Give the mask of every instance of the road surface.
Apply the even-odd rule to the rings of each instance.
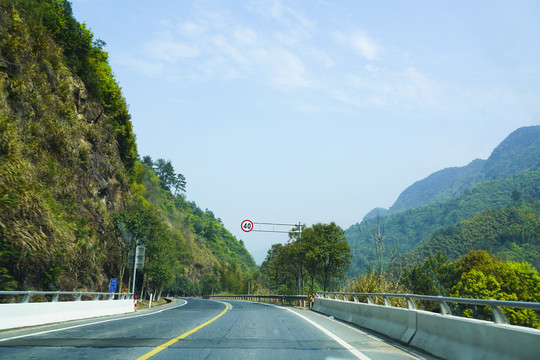
[[[309,310],[250,302],[191,299],[182,299],[171,305],[134,314],[0,332],[0,359],[150,359],[154,360],[175,359],[332,359],[391,360],[433,360],[428,356],[416,353],[407,348]]]

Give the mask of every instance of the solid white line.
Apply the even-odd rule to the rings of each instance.
[[[367,337],[379,342],[387,343],[385,340],[374,335],[372,335],[362,330],[349,325],[339,320],[333,319],[328,319],[359,333]],[[406,353],[412,358],[416,360],[425,360],[425,358],[423,357],[419,357],[408,349],[399,344],[395,343],[393,343],[389,345],[398,348]],[[326,316],[320,315],[324,317]]]
[[[356,349],[354,347],[325,328],[302,315],[288,308],[283,308],[300,317],[314,326],[329,336],[345,348],[359,359],[364,360],[371,360],[371,359]]]
[[[120,318],[111,319],[99,321],[91,323],[76,325],[68,327],[43,331],[40,332],[23,335],[2,339],[0,339],[0,342],[17,339],[39,335],[56,332],[77,328],[93,325],[115,321],[137,318],[152,315],[183,306],[189,303],[185,300],[181,300],[185,302],[183,304],[148,313],[134,316],[128,316]]]
[[[363,335],[376,341],[385,343],[387,342],[383,339],[374,335],[372,335],[362,330],[349,325],[341,321],[334,319],[327,318],[326,316],[316,313],[318,315],[327,319],[335,322],[341,325],[357,332]],[[420,356],[412,352],[408,349],[396,343],[389,345],[395,347],[403,351],[409,356],[413,359],[418,360],[425,360],[425,357],[417,357]],[[272,304],[260,303],[260,304],[269,306],[277,308],[281,310],[288,310],[294,313],[299,316],[305,318],[301,315],[288,308],[283,308]],[[370,359],[364,356],[366,355],[361,354],[366,359]]]

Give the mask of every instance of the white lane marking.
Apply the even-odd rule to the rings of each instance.
[[[370,334],[362,330],[349,325],[341,321],[334,319],[330,319],[330,318],[319,313],[315,313],[315,314],[328,319],[348,328],[376,341],[386,343],[385,339]],[[425,360],[428,358],[422,357],[416,357],[420,355],[415,354],[406,348],[398,344],[393,343],[388,345],[398,348],[403,351],[412,358],[416,360]],[[253,303],[276,308],[282,310],[288,310],[294,313],[299,316],[303,317],[303,316],[287,308],[280,307],[273,304],[264,303],[256,302],[251,302]],[[371,359],[366,357],[363,359]],[[364,357],[366,355],[360,354]]]
[[[335,319],[328,319],[335,322],[341,325],[357,332],[367,337],[379,342],[388,343],[385,340],[374,335],[372,335],[364,331],[349,325],[339,320]],[[398,348],[406,353],[412,358],[416,360],[424,360],[427,358],[421,357],[417,357],[417,355],[413,353],[409,350],[399,344],[393,343],[392,342],[391,346]],[[326,316],[321,315],[321,316],[325,317]]]
[[[28,337],[40,335],[72,329],[77,328],[109,322],[136,318],[143,317],[156,314],[186,305],[188,302],[185,300],[181,300],[185,302],[183,304],[148,313],[134,316],[127,316],[120,318],[104,320],[91,323],[76,325],[68,327],[43,331],[29,334],[11,337],[10,338],[0,339],[0,342],[6,341]]]
[[[379,342],[388,343],[384,339],[368,333],[359,329],[349,325],[339,320],[329,318],[329,317],[322,315],[316,312],[315,314],[337,323],[348,328],[357,332],[367,337]],[[406,348],[398,344],[391,344],[389,345],[398,348],[406,353],[407,355],[416,360],[425,360],[428,358],[422,357],[417,357],[420,355],[415,354]],[[261,304],[273,307],[283,310],[288,310],[300,316],[302,316],[291,310],[287,308],[283,308],[270,304]]]
[[[320,325],[314,322],[308,318],[288,308],[283,308],[289,311],[294,314],[300,317],[314,326],[329,336],[345,348],[355,356],[359,359],[364,360],[373,360],[356,349],[348,343],[339,337]]]

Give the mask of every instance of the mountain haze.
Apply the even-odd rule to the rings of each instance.
[[[457,167],[447,168],[436,172],[423,179],[416,182],[403,191],[390,209],[376,208],[365,215],[364,220],[375,218],[377,214],[387,215],[429,204],[436,201],[443,201],[460,195],[467,189],[482,181],[500,177],[510,176],[530,169],[540,167],[540,126],[531,126],[517,129],[495,148],[487,160],[476,159],[464,167]]]
[[[375,209],[365,216],[363,225],[355,224],[345,231],[354,255],[349,275],[361,272],[373,266],[375,251],[372,241],[367,239],[377,224],[377,214],[384,225],[386,239],[386,262],[415,249],[430,239],[422,252],[417,252],[414,258],[420,259],[434,249],[442,250],[442,245],[437,245],[437,239],[430,240],[437,231],[473,218],[483,211],[511,206],[524,206],[529,203],[534,209],[540,198],[540,126],[532,126],[519,129],[513,132],[495,149],[487,160],[476,159],[466,166],[445,169],[434,173],[408,187],[389,210]],[[516,256],[509,253],[509,249],[498,251],[493,244],[492,250],[498,253],[505,253],[509,259],[516,260]],[[467,237],[468,245],[462,249],[473,247],[471,239]],[[533,258],[532,264],[540,264],[539,260]],[[455,254],[450,248],[442,252]],[[531,261],[531,257],[522,257],[523,260]],[[529,243],[537,243],[532,234],[533,238]],[[523,214],[519,211],[512,214]],[[445,240],[449,245],[453,242]]]

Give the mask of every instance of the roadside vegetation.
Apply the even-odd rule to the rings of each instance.
[[[0,290],[74,290],[107,291],[109,279],[117,277],[120,291],[131,291],[132,266],[128,266],[128,253],[138,244],[147,246],[144,268],[138,270],[136,289],[138,295],[170,293],[196,295],[213,290],[241,292],[257,267],[243,244],[225,229],[221,221],[209,209],[203,210],[186,198],[187,179],[167,160],[139,157],[127,103],[109,65],[104,41],[95,38],[89,28],[74,18],[69,0],[0,0]]]

